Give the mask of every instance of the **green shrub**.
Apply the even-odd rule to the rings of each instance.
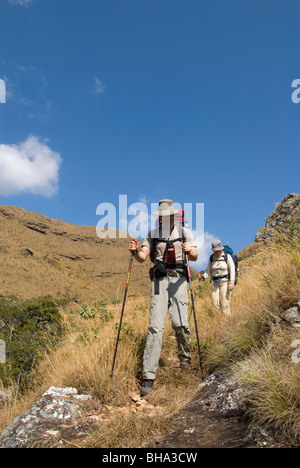
[[[107,308],[106,304],[103,300],[99,300],[94,303],[94,304],[92,308],[90,308],[86,305],[80,306],[82,307],[78,310],[78,314],[83,318],[86,319],[93,318],[97,317],[100,321],[102,323],[104,323],[110,321],[114,316]]]
[[[28,386],[32,371],[37,368],[40,361],[47,352],[60,341],[63,332],[62,317],[59,308],[67,303],[65,300],[56,300],[49,296],[41,297],[23,302],[15,297],[6,296],[0,299],[0,320],[1,322],[0,337],[5,343],[6,347],[6,362],[0,365],[0,379],[5,386],[13,382],[18,383],[19,388],[25,390]]]

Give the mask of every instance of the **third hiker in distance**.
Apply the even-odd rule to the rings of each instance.
[[[217,312],[221,311],[224,315],[229,316],[231,315],[230,306],[230,296],[235,286],[236,278],[236,271],[234,262],[230,254],[224,251],[224,247],[221,242],[218,240],[212,243],[212,251],[215,252],[211,256],[204,274],[199,273],[199,280],[203,280],[210,277],[212,282],[211,289],[212,302],[214,307]]]

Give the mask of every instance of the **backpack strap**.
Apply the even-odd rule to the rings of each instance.
[[[173,244],[176,242],[185,242],[185,237],[183,231],[183,230],[180,225],[179,229],[180,229],[179,233],[182,233],[182,236],[172,240],[167,239],[158,237],[159,238],[153,238],[153,242],[152,247],[150,253],[150,259],[154,264],[156,267],[156,251],[157,243],[164,243]],[[186,274],[186,269],[184,261],[185,260],[177,262],[173,265],[168,265],[168,268],[172,267],[172,269],[174,269],[180,273],[182,274]],[[162,263],[167,267],[167,263],[164,263],[166,251],[165,251],[164,255],[163,260],[160,264]],[[158,294],[158,286],[156,286],[156,294]],[[175,224],[170,234],[171,235],[176,224]]]
[[[227,275],[223,276],[224,277],[213,278],[214,280],[221,279],[225,278],[226,276],[229,280],[228,262],[228,257],[227,252],[224,252],[224,260],[223,258],[221,259],[214,258],[214,254],[213,253],[210,257],[210,260],[211,264],[216,261],[225,261],[227,265]]]
[[[238,264],[239,260],[237,256],[233,254],[233,255],[230,254],[235,266],[235,284],[237,284],[238,270]],[[224,259],[222,259],[220,260],[219,261],[226,261],[226,262],[228,266],[228,252],[224,251]],[[210,257],[210,262],[213,263],[213,261],[218,261],[217,259],[213,260],[214,255],[213,253]],[[228,280],[229,278],[229,271],[228,273]]]
[[[173,240],[169,240],[164,238],[159,237],[157,238],[153,238],[153,244],[150,253],[150,258],[153,264],[156,256],[156,249],[157,243],[169,243],[173,244],[176,242],[181,241],[179,242],[184,242],[184,238],[183,229],[181,229],[181,231],[183,235],[183,237],[179,237]],[[172,233],[176,224],[174,224],[174,225],[171,232],[170,233],[170,237]],[[159,228],[160,233],[161,235],[161,228]]]
[[[213,263],[215,261],[225,261],[228,265],[228,257],[227,252],[224,252],[224,260],[223,258],[221,259],[213,259],[214,255],[213,253],[210,257],[210,262]]]

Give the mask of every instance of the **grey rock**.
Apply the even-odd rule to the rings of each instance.
[[[236,378],[227,374],[225,370],[220,370],[212,375],[198,387],[203,390],[201,404],[208,411],[216,413],[223,417],[231,417],[241,415],[245,413],[247,409],[247,406],[245,402],[246,392],[240,385]]]
[[[0,448],[24,448],[33,446],[38,447],[50,445],[58,447],[63,445],[63,440],[67,440],[73,437],[78,438],[79,434],[86,435],[84,428],[81,423],[81,415],[79,401],[84,402],[92,397],[89,395],[78,395],[76,388],[62,388],[50,387],[43,395],[41,399],[23,414],[15,419],[3,432],[0,438]]]
[[[257,242],[263,241],[268,243],[272,241],[279,233],[285,234],[292,235],[292,237],[300,237],[300,230],[294,230],[291,234],[289,221],[292,217],[295,220],[299,218],[300,220],[300,194],[289,194],[284,197],[281,203],[278,204],[276,208],[271,215],[267,218],[266,222],[265,227],[259,230],[256,235],[255,240]]]
[[[288,323],[288,324],[293,326],[294,327],[300,327],[300,300],[295,306],[291,308],[284,312],[281,316],[282,319]]]

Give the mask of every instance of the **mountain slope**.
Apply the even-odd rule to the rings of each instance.
[[[66,297],[71,300],[81,302],[100,298],[122,301],[128,270],[130,256],[127,239],[102,239],[98,238],[95,227],[73,225],[53,219],[16,207],[0,205],[0,293],[17,295],[25,299],[48,294],[57,297]],[[149,293],[150,283],[148,279],[149,260],[143,265],[134,263],[131,276],[128,296],[144,296]]]

